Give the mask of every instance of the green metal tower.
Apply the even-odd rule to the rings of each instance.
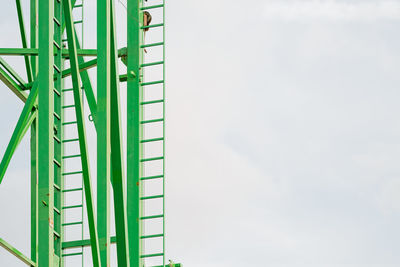
[[[8,177],[6,171],[15,150],[26,133],[30,131],[31,175],[30,179],[31,199],[31,256],[26,256],[0,237],[0,245],[29,266],[45,267],[82,266],[89,262],[92,266],[161,266],[182,266],[171,262],[165,263],[165,169],[164,165],[165,153],[165,87],[165,49],[164,0],[128,0],[124,2],[111,0],[86,0],[97,4],[96,10],[90,10],[97,18],[97,49],[85,49],[83,43],[87,36],[84,32],[86,18],[83,9],[86,5],[82,0],[33,0],[24,8],[20,0],[15,0],[22,44],[22,48],[0,48],[0,80],[22,101],[24,105],[0,164],[0,182]],[[120,4],[125,8],[126,45],[118,48],[117,35],[121,34],[117,29],[116,4]],[[5,59],[10,56],[20,56],[24,58],[26,73],[19,75]],[[25,27],[22,8],[30,9],[29,32]],[[97,137],[90,150],[92,140],[87,133],[91,126]],[[117,263],[110,262],[110,257],[115,251]],[[96,163],[96,168],[89,167],[91,157]]]

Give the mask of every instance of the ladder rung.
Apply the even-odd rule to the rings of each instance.
[[[61,26],[61,25],[57,18],[53,17],[53,21],[59,26]]]
[[[77,253],[72,253],[62,254],[62,257],[73,256],[83,255],[83,252],[75,252]]]
[[[80,171],[76,171],[72,172],[65,172],[61,175],[65,176],[70,175],[81,174],[84,172]]]
[[[162,198],[165,196],[163,195],[155,195],[151,196],[147,196],[139,198],[142,200],[156,199],[158,198]]]
[[[140,8],[141,11],[142,9],[142,11],[151,9],[164,7],[164,4],[158,4],[160,5],[145,6]]]
[[[53,39],[53,44],[58,48],[56,49],[60,49],[61,48],[59,44],[54,40]]]
[[[157,84],[161,84],[164,83],[164,80],[161,80],[157,81],[149,82],[141,83],[141,86],[145,86]]]
[[[159,27],[163,27],[164,25],[164,23],[159,23],[161,24],[156,24],[145,26],[140,27],[140,29],[146,29]]]
[[[73,88],[69,88],[67,89],[63,89],[62,92],[66,92],[73,91]]]
[[[66,139],[62,141],[63,143],[74,142],[79,141],[79,138],[74,138],[76,139]]]
[[[62,226],[67,226],[76,225],[83,224],[83,221],[77,221],[77,222],[63,223]]]
[[[75,107],[75,105],[65,105],[61,107],[63,108],[63,109]]]
[[[64,209],[70,209],[77,208],[81,208],[84,206],[82,205],[71,205],[69,206],[65,206],[61,208]]]
[[[75,124],[78,122],[76,121],[71,121],[69,122],[63,122],[62,125],[68,125]]]
[[[73,189],[68,189],[62,190],[63,193],[70,192],[78,191],[82,191],[84,189],[82,188],[71,188]]]
[[[140,180],[149,180],[162,178],[165,176],[163,175],[157,175],[153,176],[141,177]]]
[[[74,24],[79,24],[83,23],[83,20],[78,20],[80,21],[74,21]]]
[[[83,4],[79,4],[77,5],[76,5],[72,8],[78,8],[83,7]]]
[[[159,118],[161,119],[157,119],[149,120],[141,121],[140,124],[146,124],[150,123],[163,122],[164,120],[164,118]]]
[[[155,43],[145,44],[141,45],[141,48],[145,48],[149,47],[160,46],[164,45],[164,42],[159,42]]]
[[[164,234],[156,234],[152,235],[145,235],[140,237],[141,239],[156,238],[160,237],[164,237]]]
[[[75,155],[69,155],[61,157],[64,159],[74,158],[82,156],[80,155],[82,154],[77,154]]]
[[[61,163],[59,162],[55,159],[53,159],[53,161],[57,166],[61,167]]]
[[[146,258],[155,257],[159,257],[164,255],[164,253],[156,253],[154,254],[149,254],[141,255],[140,258]]]
[[[58,114],[54,112],[55,113],[53,113],[55,117],[59,120],[62,118],[58,115]]]
[[[61,190],[60,186],[56,184],[53,184],[54,188],[58,189],[56,190]]]
[[[142,143],[154,142],[158,141],[162,141],[165,139],[162,137],[160,138],[146,139],[139,141]]]
[[[160,99],[160,100],[145,101],[144,101],[139,104],[142,105],[146,105],[150,104],[163,103],[164,101],[164,99]]]
[[[53,230],[54,235],[58,237],[56,238],[60,238],[61,236],[57,231]]]
[[[57,66],[53,64],[54,69],[59,73],[61,73],[61,71],[58,66]]]
[[[53,136],[55,140],[59,143],[61,143],[60,139],[56,136]]]
[[[56,213],[61,214],[61,212],[55,207],[53,208]]]
[[[146,162],[159,160],[163,160],[164,159],[163,155],[162,157],[158,157],[148,158],[141,159],[140,162]]]
[[[53,91],[59,96],[61,96],[60,92],[55,88],[53,88]]]
[[[157,62],[153,62],[141,64],[140,67],[146,67],[151,66],[160,65],[164,64],[164,61],[159,61]]]
[[[158,215],[156,215],[146,216],[140,217],[140,220],[154,219],[158,218],[162,218],[165,216],[162,214]]]

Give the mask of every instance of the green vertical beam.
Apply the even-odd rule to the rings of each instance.
[[[53,118],[54,109],[53,88],[53,63],[54,59],[53,42],[54,24],[53,26],[54,6],[53,0],[41,0],[39,7],[39,55],[38,62],[39,68],[38,72],[39,86],[39,95],[38,130],[38,148],[40,152],[38,158],[38,215],[39,219],[38,226],[38,266],[43,267],[54,266],[54,210],[54,175],[53,164],[54,150],[53,139],[54,131],[53,127],[54,123]]]
[[[141,231],[140,215],[141,217],[140,192],[140,131],[140,111],[139,107],[140,97],[140,75],[139,71],[140,59],[140,27],[139,22],[140,20],[139,5],[140,0],[127,0],[127,13],[131,15],[127,17],[127,72],[128,76],[127,83],[127,205],[129,237],[129,243],[130,266],[135,267],[140,266],[141,243],[140,239]]]
[[[110,228],[109,215],[110,214],[109,205],[110,191],[109,193],[110,181],[110,92],[110,4],[110,0],[97,0],[97,39],[98,59],[97,82],[97,172],[97,220],[101,266],[105,267],[109,266],[110,258],[110,239],[109,232]]]
[[[79,74],[78,59],[76,51],[77,50],[73,25],[72,10],[70,0],[63,0],[64,13],[70,57],[71,74],[72,78],[76,118],[78,130],[79,142],[81,157],[82,170],[83,174],[84,190],[87,210],[91,245],[92,257],[94,266],[100,266],[99,249],[99,244],[97,234],[95,218],[94,205],[92,195],[92,188],[90,176],[90,171],[87,148],[86,135],[83,116],[82,95],[81,95]]]
[[[37,246],[38,216],[37,212],[38,198],[38,182],[37,178],[38,164],[37,158],[38,160],[38,139],[37,128],[38,124],[36,118],[32,123],[30,134],[31,134],[31,191],[31,236],[30,240],[31,246],[31,258],[35,263],[37,260]],[[37,20],[38,16],[37,11],[37,0],[30,0],[30,48],[37,48]],[[36,77],[37,67],[37,63],[36,56],[31,56],[31,67],[33,75]]]
[[[27,40],[24,22],[22,9],[20,0],[16,0],[16,4],[18,16],[20,31],[22,43],[23,48],[28,48]],[[32,82],[33,78],[32,76],[32,72],[29,59],[29,56],[25,55],[24,57],[26,70],[27,74],[28,82]]]
[[[113,0],[110,0],[110,6],[111,14],[110,18],[111,22],[110,28],[111,32],[111,59],[110,63],[111,69],[111,91],[110,95],[111,103],[111,158],[112,176],[114,195],[113,193],[114,199],[115,221],[117,244],[117,252],[118,266],[129,266],[128,234],[127,223],[125,197],[125,185],[124,176],[122,140],[120,113],[120,99],[119,84],[118,59],[116,43],[115,10]]]
[[[31,129],[31,145],[30,143],[31,151],[31,258],[35,263],[37,260],[37,214],[37,192],[38,188],[37,173],[37,156],[38,158],[37,149],[38,136],[37,133],[37,118],[32,122]]]

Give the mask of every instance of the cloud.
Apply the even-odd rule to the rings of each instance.
[[[354,2],[343,2],[328,0],[329,1],[315,0],[296,0],[287,2],[277,1],[268,1],[265,5],[264,15],[266,19],[277,20],[332,20],[355,21],[391,20],[400,20],[400,2],[391,0]]]

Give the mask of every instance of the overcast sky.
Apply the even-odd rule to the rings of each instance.
[[[242,266],[297,267],[315,266],[378,267],[400,266],[400,104],[400,51],[400,1],[380,0],[356,0],[328,1],[306,0],[202,1],[182,1],[172,0],[167,2],[167,248],[168,257],[189,267],[221,267]],[[0,236],[29,255],[29,158],[27,147],[29,143],[26,138],[18,150],[0,187]],[[1,84],[0,115],[0,155],[4,152],[22,106],[21,102]],[[17,47],[19,43],[14,0],[0,9],[0,47]],[[18,266],[9,255],[0,250],[0,266]],[[14,68],[24,72],[23,61],[15,61]],[[122,5],[118,3],[118,12],[124,12]]]

